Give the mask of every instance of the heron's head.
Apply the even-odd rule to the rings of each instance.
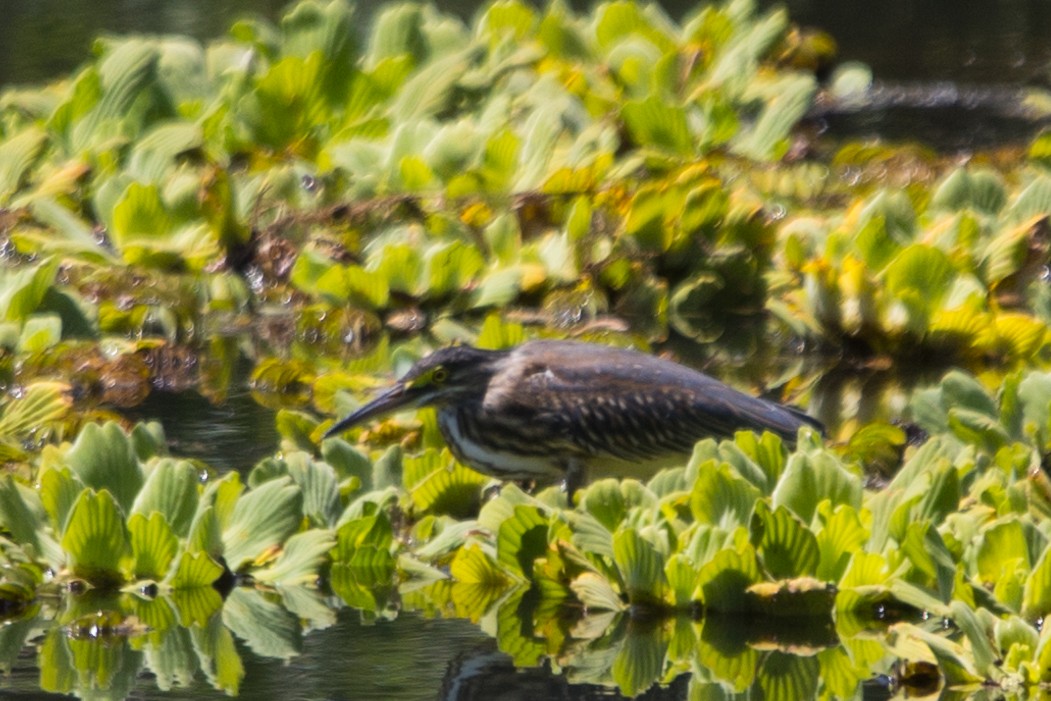
[[[434,352],[415,363],[406,374],[373,399],[331,427],[325,434],[326,438],[369,420],[398,410],[431,406],[440,406],[483,396],[499,361],[507,353],[500,351],[489,351],[462,345],[444,348]]]

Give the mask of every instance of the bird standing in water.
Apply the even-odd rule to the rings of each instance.
[[[771,431],[792,445],[801,426],[823,431],[821,424],[801,411],[739,392],[713,378],[673,362],[639,352],[581,342],[537,340],[506,350],[484,350],[464,345],[443,348],[418,361],[402,379],[328,430],[327,437],[394,410],[436,406],[440,431],[457,460],[481,473],[507,480],[564,481],[570,494],[594,471],[640,475],[659,467],[686,460],[699,439],[732,437],[737,430]]]

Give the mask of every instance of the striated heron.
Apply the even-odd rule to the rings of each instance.
[[[325,437],[397,409],[436,406],[439,429],[457,460],[482,473],[504,479],[551,481],[564,479],[570,494],[593,471],[635,475],[688,458],[698,439],[730,437],[738,430],[771,431],[793,445],[799,428],[805,425],[822,432],[821,424],[801,411],[739,392],[713,378],[673,362],[639,352],[581,342],[540,340],[527,342],[508,350],[483,350],[464,345],[440,349],[417,362],[399,382],[330,428]]]

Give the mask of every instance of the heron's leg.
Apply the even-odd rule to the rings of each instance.
[[[574,498],[576,491],[586,482],[586,470],[584,465],[576,458],[570,458],[567,463],[565,471],[565,477],[563,483],[563,489],[566,493],[570,507],[574,506]]]

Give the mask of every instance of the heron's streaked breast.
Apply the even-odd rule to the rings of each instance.
[[[571,455],[567,451],[564,463],[552,455],[551,447],[545,445],[543,439],[535,436],[523,436],[517,428],[511,429],[498,423],[481,424],[470,412],[449,407],[438,411],[439,429],[457,460],[477,471],[503,479],[540,480],[557,480],[563,477]]]

